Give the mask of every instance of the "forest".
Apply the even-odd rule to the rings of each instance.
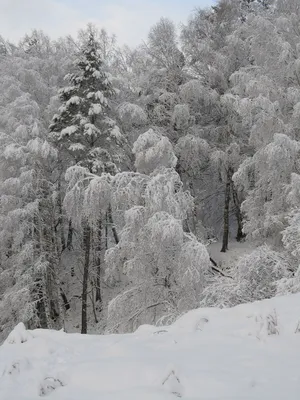
[[[135,331],[141,324],[168,325],[189,310],[201,307],[228,307],[300,291],[300,0],[220,0],[214,7],[192,11],[187,22],[178,27],[169,19],[161,18],[150,30],[146,41],[134,48],[119,45],[114,35],[91,24],[79,32],[76,39],[70,36],[53,40],[41,31],[32,30],[17,44],[0,39],[0,343],[17,324],[22,321],[28,329],[43,328],[85,333],[123,333]],[[225,260],[232,248],[240,249],[237,257],[221,263],[218,254]]]

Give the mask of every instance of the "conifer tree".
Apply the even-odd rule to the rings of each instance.
[[[92,28],[88,27],[87,39],[83,44],[79,56],[75,63],[75,72],[65,76],[70,85],[60,90],[59,94],[62,104],[50,127],[52,138],[62,153],[69,157],[71,165],[86,168],[90,173],[100,175],[104,173],[114,174],[117,170],[116,162],[121,156],[119,146],[123,139],[120,131],[115,122],[109,115],[109,99],[115,94],[109,74],[105,72],[99,52],[99,45],[95,37],[95,33]],[[92,237],[97,236],[100,241],[103,223],[99,220],[93,227],[87,218],[83,217],[82,225],[83,229],[84,264],[82,290],[82,333],[87,333],[87,306],[89,271],[91,261]],[[96,298],[101,302],[99,283],[100,267],[98,265]],[[106,219],[112,224],[112,211],[109,207]],[[114,236],[117,241],[117,232],[113,230]],[[93,230],[97,230],[97,235],[92,235]],[[98,263],[100,263],[100,257],[97,257]],[[70,191],[73,188],[69,186]]]
[[[60,148],[70,156],[74,164],[88,168],[92,173],[111,172],[115,172],[116,168],[113,156],[112,148],[121,140],[121,134],[114,120],[108,116],[109,105],[107,100],[115,94],[109,74],[104,71],[102,61],[98,51],[98,44],[95,38],[94,32],[90,30],[88,40],[84,43],[78,58],[75,63],[76,72],[67,75],[66,78],[70,85],[60,90],[59,94],[62,104],[58,113],[53,118],[53,122],[50,126],[53,140]]]

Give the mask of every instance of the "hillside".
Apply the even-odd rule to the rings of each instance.
[[[0,349],[0,400],[34,400],[44,396],[52,400],[143,400],[174,399],[178,397],[191,400],[279,400],[283,399],[294,400],[299,399],[300,379],[300,336],[297,332],[300,315],[300,295],[297,294],[239,306],[231,309],[199,309],[186,313],[170,327],[141,326],[134,334],[96,336],[90,335],[68,334],[62,332],[43,330],[26,331],[23,325],[19,324],[11,333]]]

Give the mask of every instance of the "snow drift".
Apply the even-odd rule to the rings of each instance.
[[[133,334],[96,336],[90,335],[68,334],[61,331],[36,330],[27,331],[21,323],[14,329],[0,348],[0,400],[33,400],[45,397],[54,400],[146,400],[173,399],[178,398],[200,400],[277,400],[297,400],[300,394],[300,294],[299,294],[238,306],[231,309],[198,309],[185,314],[171,326],[164,327],[142,326]]]

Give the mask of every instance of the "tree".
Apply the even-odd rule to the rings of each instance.
[[[99,55],[98,46],[93,31],[89,29],[87,42],[83,46],[76,62],[76,72],[66,75],[70,85],[59,91],[62,104],[59,110],[59,114],[55,115],[50,128],[53,140],[61,151],[68,154],[74,164],[87,169],[90,173],[99,175],[109,172],[113,174],[117,171],[116,163],[121,155],[120,146],[122,142],[122,135],[114,120],[109,117],[109,100],[115,93],[109,75],[104,71],[102,61]],[[87,307],[89,272],[91,258],[92,238],[91,226],[87,218],[83,217],[83,239],[84,261],[82,292],[82,333],[87,333]],[[98,236],[101,235],[101,221],[98,220]],[[110,209],[108,209],[108,218],[110,223],[112,218]],[[73,185],[69,185],[69,190],[73,189]],[[98,290],[97,298],[101,297]]]
[[[138,173],[135,178],[140,182],[140,188],[135,199],[134,205],[125,212],[125,225],[121,232],[120,243],[107,251],[106,258],[108,267],[107,276],[108,281],[117,279],[126,282],[119,295],[110,302],[108,312],[109,331],[127,331],[133,329],[141,323],[154,323],[163,317],[169,321],[177,315],[185,310],[196,306],[199,295],[206,282],[206,276],[209,266],[209,258],[206,248],[191,234],[184,232],[183,223],[192,208],[193,202],[189,193],[183,191],[179,176],[174,169],[177,161],[170,142],[158,132],[151,129],[140,136],[135,143],[133,149],[136,159],[136,166]],[[117,199],[121,193],[123,201],[124,186],[119,193],[119,184],[114,195]],[[130,180],[126,179],[128,188],[132,181],[132,175]],[[124,181],[121,173],[118,181]],[[133,203],[131,199],[129,206]]]
[[[204,224],[217,235],[221,234],[223,238],[223,243],[221,251],[226,251],[228,246],[230,225],[237,223],[237,240],[241,240],[243,236],[242,229],[242,216],[240,210],[241,194],[237,190],[232,180],[232,176],[248,147],[247,131],[241,123],[241,119],[236,109],[237,94],[233,90],[232,75],[249,63],[249,44],[240,32],[242,23],[239,19],[239,3],[234,1],[221,1],[211,10],[197,10],[182,31],[181,36],[184,54],[190,69],[191,79],[180,87],[180,95],[182,102],[188,103],[191,122],[188,133],[207,142],[213,157],[206,165],[203,174],[204,180],[199,182],[196,177],[193,185],[196,189],[199,207],[201,203]],[[236,160],[231,160],[231,152],[236,145],[239,149],[240,155]],[[223,220],[223,233],[220,232],[220,221]],[[230,207],[230,200],[231,196],[233,201]]]
[[[230,201],[232,196],[237,223],[237,231],[236,240],[240,242],[243,237],[242,222],[242,216],[240,208],[240,203],[237,192],[232,177],[240,162],[240,150],[239,146],[235,143],[231,143],[225,152],[219,151],[215,151],[212,155],[212,162],[215,166],[220,175],[221,179],[225,184],[225,195],[224,218],[223,222],[224,226],[222,244],[221,252],[225,252],[228,250],[229,234],[229,221]]]
[[[243,185],[248,183],[243,178],[254,176],[255,180],[254,187],[251,186],[246,199],[242,205],[242,210],[245,214],[244,232],[248,235],[254,238],[263,238],[272,237],[274,241],[279,239],[280,233],[286,225],[285,221],[287,206],[285,190],[286,185],[290,183],[291,174],[296,171],[299,154],[299,142],[293,140],[283,134],[275,134],[272,142],[258,151],[253,157],[251,165],[248,161],[242,164],[241,168],[233,178],[236,185]],[[249,173],[250,168],[253,172]]]
[[[262,245],[250,253],[239,258],[234,266],[228,272],[231,277],[217,277],[211,285],[204,289],[201,305],[205,307],[232,307],[240,304],[264,299],[274,297],[277,291],[276,283],[280,280],[289,277],[289,263],[287,258],[283,257],[281,253],[271,249],[270,246]]]
[[[2,246],[1,253],[1,273],[4,284],[1,289],[1,314],[3,318],[1,324],[4,336],[13,324],[22,321],[30,328],[42,327],[61,328],[63,323],[64,311],[61,304],[60,245],[56,234],[57,210],[55,187],[56,177],[57,153],[48,141],[47,132],[49,117],[47,110],[50,100],[63,76],[65,67],[72,56],[71,52],[64,51],[41,32],[34,31],[28,38],[33,38],[29,53],[21,40],[20,46],[6,43],[6,52],[1,55],[0,60],[1,77],[0,81],[1,91],[0,102],[1,148],[1,170],[0,183],[2,190],[2,197],[0,211],[3,224],[1,228]]]
[[[166,68],[167,70],[176,69],[180,70],[184,64],[184,58],[183,54],[179,51],[177,41],[175,26],[173,22],[165,18],[161,18],[159,22],[154,25],[150,30],[148,37],[148,49],[151,55],[154,59],[158,66],[162,68]]]
[[[55,204],[52,197],[52,173],[56,160],[56,152],[45,139],[46,131],[40,119],[40,110],[37,104],[27,95],[21,95],[15,90],[16,99],[6,105],[5,110],[2,114],[1,122],[5,132],[1,132],[1,215],[2,259],[3,277],[7,285],[4,289],[1,305],[3,318],[2,324],[4,329],[10,327],[9,323],[15,323],[21,320],[31,327],[54,328],[62,328],[62,312],[60,302],[60,292],[58,251],[54,228],[55,216]],[[10,312],[12,317],[5,320]]]

